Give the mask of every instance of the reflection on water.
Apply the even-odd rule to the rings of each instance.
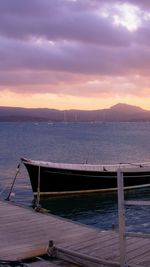
[[[118,226],[118,216],[117,191],[112,193],[105,193],[89,195],[75,196],[61,197],[53,198],[55,197],[43,199],[42,198],[41,203],[42,207],[46,209],[50,212],[57,215],[83,223],[94,226],[98,228],[105,229],[111,229],[113,225]],[[149,218],[150,206],[126,206],[126,223],[128,231],[135,231],[139,232],[141,231],[146,232],[150,232],[150,223]],[[150,195],[150,187],[145,189],[131,190],[125,193],[125,199],[147,200],[149,199]]]

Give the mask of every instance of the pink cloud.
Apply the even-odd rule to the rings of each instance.
[[[125,27],[115,25],[111,19],[100,15],[101,8],[111,4],[112,12],[115,12],[113,4],[127,2],[133,5],[133,1],[117,1],[113,0],[109,1],[89,0],[83,1],[79,0],[75,1],[63,0],[28,0],[24,1],[16,0],[0,0],[0,90],[4,90],[7,86],[10,90],[22,93],[25,87],[28,92],[36,93],[37,92],[45,93],[50,92],[54,93],[86,96],[95,95],[129,94],[134,95],[149,94],[149,86],[142,85],[145,76],[149,82],[150,58],[150,51],[149,47],[150,41],[150,20],[143,19],[143,24],[134,32],[129,32]],[[142,12],[146,11],[150,6],[147,1],[141,1],[135,0],[134,4],[140,7]],[[140,87],[134,78],[138,74],[140,78]],[[99,81],[96,85],[88,82],[96,79]],[[123,80],[118,79],[123,76]],[[132,75],[132,81],[129,80]]]

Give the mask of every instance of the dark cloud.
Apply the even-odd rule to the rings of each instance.
[[[107,6],[113,10],[113,4],[118,3],[128,3],[133,4],[133,1],[109,0],[111,1],[97,0],[79,0],[75,1],[63,0],[28,0],[24,1],[18,0],[0,0],[0,80],[1,90],[6,86],[13,87],[13,90],[21,90],[20,85],[35,85],[33,90],[45,92],[51,91],[57,91],[55,85],[60,85],[60,83],[73,83],[74,80],[82,80],[82,75],[88,77],[97,75],[100,80],[102,76],[112,77],[132,75],[137,74],[143,76],[149,75],[150,65],[150,51],[149,47],[150,41],[150,21],[145,19],[142,25],[134,32],[129,32],[125,27],[114,25],[110,18],[100,16],[101,8]],[[147,1],[134,0],[134,4],[140,7],[142,12],[146,11],[150,6]],[[66,92],[73,92],[74,88],[72,89],[66,85]],[[38,90],[38,85],[48,85]],[[80,85],[76,91],[76,93],[80,93]],[[101,91],[106,90],[106,86],[103,90],[101,83]],[[87,88],[82,88],[84,94]],[[96,85],[95,92],[99,91]]]
[[[64,72],[86,74],[90,75],[94,74],[101,75],[119,75],[126,74],[131,72],[142,73],[145,71],[149,70],[150,64],[150,51],[149,47],[144,49],[138,45],[134,45],[127,47],[118,48],[104,46],[100,47],[96,45],[85,45],[72,42],[58,42],[54,44],[49,43],[45,42],[27,42],[18,40],[2,38],[0,40],[1,45],[0,48],[0,71],[16,71],[21,70],[28,71],[26,70],[35,71],[51,71]]]
[[[41,1],[37,0],[30,1],[28,0],[23,3],[18,0],[13,0],[13,2],[10,0],[3,0],[0,4],[0,20],[0,33],[6,36],[13,38],[24,39],[28,39],[32,37],[38,37],[45,38],[51,40],[75,40],[80,42],[84,42],[95,43],[106,45],[127,45],[130,41],[130,35],[127,30],[114,27],[109,21],[99,16],[98,12],[90,10],[90,6],[96,6],[90,1],[85,1],[83,5],[81,1],[74,2],[57,0],[57,1],[51,0],[53,1],[45,0]],[[83,9],[83,6],[86,6],[86,9]]]

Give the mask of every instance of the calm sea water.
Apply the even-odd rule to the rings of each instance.
[[[47,161],[77,163],[107,163],[130,162],[150,162],[150,123],[58,123],[0,123],[0,194],[4,199],[7,195],[15,174],[17,165],[22,157]],[[117,224],[118,217],[117,212],[117,193],[109,193],[107,194],[100,194],[84,196],[75,196],[56,198],[51,198],[41,201],[42,206],[51,212],[58,215],[97,227],[105,229],[110,229],[113,224]],[[129,231],[135,230],[138,231],[150,232],[150,226],[149,217],[150,207],[129,207],[126,209],[127,221],[127,226]],[[27,206],[32,206],[33,195],[32,194],[30,182],[25,168],[22,165],[21,172],[16,181],[14,188],[14,195],[11,200]],[[134,190],[126,193],[126,198],[143,199],[150,199],[150,189]]]

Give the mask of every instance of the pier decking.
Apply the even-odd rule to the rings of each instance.
[[[80,264],[83,266],[96,267],[104,265],[107,266],[120,266],[119,261],[120,254],[119,247],[119,237],[118,233],[112,230],[107,231],[103,231],[64,219],[58,217],[53,215],[40,213],[36,212],[32,209],[18,206],[10,202],[0,200],[0,259],[5,260],[20,260],[39,256],[47,253],[49,240],[53,240],[55,245],[54,250],[52,247],[52,252],[57,258]],[[150,238],[146,237],[127,237],[127,262],[129,267],[150,267]],[[45,266],[58,266],[54,263],[45,263]],[[31,266],[37,266],[34,262]],[[44,266],[44,261],[43,264],[39,266]]]

